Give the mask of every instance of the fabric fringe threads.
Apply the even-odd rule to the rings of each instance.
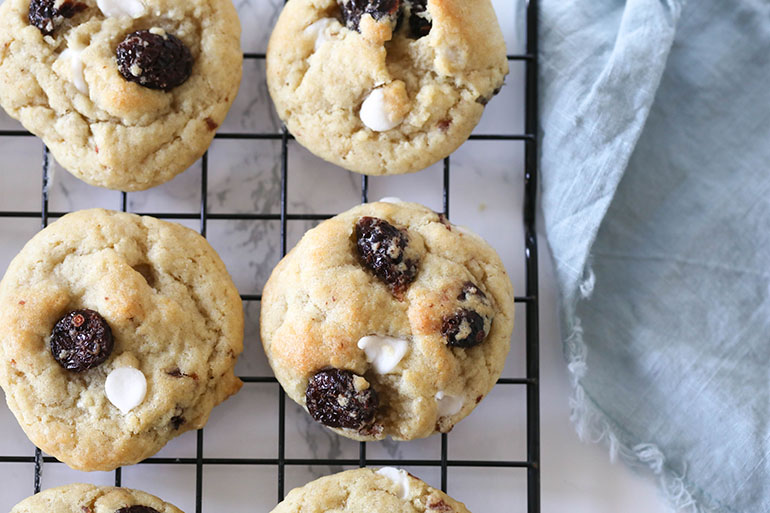
[[[614,429],[610,421],[593,403],[586,395],[581,382],[587,371],[587,347],[584,342],[583,331],[580,320],[575,313],[577,301],[589,299],[594,289],[595,277],[593,270],[588,265],[584,278],[579,287],[580,296],[574,304],[564,305],[567,321],[564,351],[574,395],[569,400],[571,420],[582,442],[601,443],[608,447],[611,462],[615,462],[618,458],[633,468],[650,470],[658,478],[660,486],[666,499],[678,513],[713,513],[715,510],[702,503],[698,503],[692,495],[685,480],[686,468],[681,474],[666,466],[666,459],[663,453],[655,444],[643,443],[630,447],[624,444]]]

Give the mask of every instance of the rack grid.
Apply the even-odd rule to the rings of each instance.
[[[291,458],[285,457],[286,435],[286,395],[278,386],[278,458],[203,458],[203,429],[197,431],[196,456],[188,458],[151,457],[138,465],[158,464],[195,465],[195,513],[203,512],[203,471],[205,465],[267,465],[277,467],[277,500],[283,500],[285,493],[285,471],[287,466],[310,465],[379,466],[390,465],[440,468],[442,490],[447,491],[447,471],[452,467],[524,468],[527,472],[527,513],[540,513],[540,436],[539,379],[538,251],[536,229],[538,162],[538,0],[528,0],[526,12],[526,54],[507,55],[509,61],[519,61],[525,63],[525,132],[516,134],[473,134],[469,140],[504,141],[523,141],[525,145],[523,218],[524,232],[525,295],[515,297],[515,302],[526,307],[526,369],[524,378],[499,378],[497,386],[526,386],[526,460],[453,460],[448,458],[448,434],[441,434],[441,451],[439,459],[367,459],[367,442],[359,442],[359,457],[355,459]],[[208,208],[208,153],[202,157],[200,189],[201,197],[199,213],[168,213],[136,212],[144,215],[173,220],[199,220],[199,232],[206,237],[208,220],[263,220],[280,221],[281,256],[287,253],[287,221],[321,221],[335,215],[318,213],[302,214],[290,213],[287,208],[288,158],[288,144],[293,138],[284,127],[277,133],[217,133],[214,139],[233,140],[280,140],[280,213],[209,213]],[[0,218],[40,218],[42,229],[52,220],[68,213],[48,210],[48,193],[50,157],[48,149],[43,145],[42,160],[41,211],[0,210]],[[41,488],[41,476],[44,465],[59,463],[55,458],[43,455],[41,449],[35,449],[34,456],[0,456],[0,463],[34,463],[33,490],[37,494]],[[450,206],[449,202],[451,156],[443,161],[443,213],[449,218]],[[244,383],[278,383],[274,376],[240,376]],[[31,137],[32,133],[22,130],[0,130],[0,137]],[[368,202],[369,177],[361,176],[361,202]],[[119,192],[118,208],[122,211],[128,211],[128,192]],[[261,302],[261,294],[242,294],[243,302]],[[245,60],[265,60],[265,53],[244,53]],[[115,486],[121,486],[123,471],[119,468],[114,471]]]

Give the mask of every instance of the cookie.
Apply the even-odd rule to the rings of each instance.
[[[129,191],[143,190],[168,181],[198,160],[209,146],[238,91],[242,70],[242,53],[240,47],[240,23],[231,0],[6,0],[0,7],[0,105],[29,130],[43,139],[60,165],[85,182],[98,186]]]
[[[376,203],[361,205],[326,221],[306,233],[294,249],[278,264],[264,288],[261,313],[261,338],[270,363],[284,390],[316,420],[340,434],[358,440],[378,440],[390,436],[397,440],[408,440],[448,431],[471,411],[493,387],[504,366],[513,327],[514,299],[511,282],[497,254],[484,240],[465,229],[449,223],[446,218],[416,203]]]
[[[465,506],[439,490],[432,488],[419,479],[403,470],[387,467],[375,471],[365,468],[347,471],[318,479],[302,487],[292,490],[271,513],[312,513],[321,512],[352,513],[364,512],[371,513],[469,513]]]
[[[177,508],[154,496],[140,491],[128,489],[84,484],[72,484],[46,490],[22,501],[12,509],[10,513],[183,513]]]
[[[355,172],[373,175],[398,174],[419,171],[446,157],[465,141],[479,121],[486,104],[501,88],[508,69],[505,43],[490,0],[290,0],[282,12],[270,39],[267,54],[267,83],[279,116],[299,142],[321,158]]]
[[[243,383],[234,375],[234,365],[243,345],[243,316],[241,299],[222,261],[204,238],[186,227],[148,217],[96,209],[67,214],[33,237],[11,263],[0,285],[0,310],[5,318],[0,336],[0,381],[9,407],[32,443],[77,470],[108,470],[140,461],[156,453],[166,442],[184,432],[204,427],[212,408],[239,390]]]

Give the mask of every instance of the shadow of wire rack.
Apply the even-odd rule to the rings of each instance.
[[[526,307],[526,376],[518,378],[500,378],[498,386],[526,386],[526,460],[454,460],[448,458],[448,434],[441,434],[441,454],[439,459],[367,459],[367,443],[359,444],[359,458],[353,459],[289,458],[285,457],[286,435],[286,399],[284,391],[278,388],[278,458],[203,458],[203,429],[197,432],[196,456],[192,458],[150,458],[139,464],[189,465],[195,467],[195,504],[195,513],[203,511],[203,471],[205,465],[249,465],[277,467],[277,499],[282,500],[285,494],[285,470],[287,466],[306,465],[382,466],[390,465],[440,468],[441,488],[447,491],[447,470],[452,467],[522,468],[527,471],[527,513],[540,513],[540,462],[538,256],[536,229],[538,142],[538,36],[537,32],[538,0],[528,0],[526,15],[526,53],[507,56],[509,60],[525,63],[525,133],[471,135],[470,140],[521,141],[525,144],[523,220],[524,224],[525,295],[515,297],[517,305]],[[287,220],[321,221],[332,216],[327,214],[293,214],[287,211],[288,142],[294,138],[284,128],[278,133],[218,133],[215,139],[266,140],[281,141],[280,213],[209,213],[207,204],[208,188],[208,155],[203,156],[201,170],[201,201],[199,213],[141,213],[167,219],[198,220],[200,233],[206,236],[208,220],[267,220],[280,222],[280,244],[282,256],[287,252]],[[40,218],[42,227],[47,226],[49,219],[64,216],[67,212],[48,211],[49,152],[43,146],[41,211],[0,211],[0,218]],[[40,492],[42,468],[46,464],[59,462],[36,449],[33,456],[0,456],[0,463],[34,463],[33,489],[35,493]],[[443,211],[449,216],[450,158],[446,158],[443,167]],[[276,383],[274,376],[240,376],[245,383]],[[0,130],[0,137],[27,137],[33,135],[23,130]],[[369,179],[364,175],[361,179],[361,202],[368,202]],[[265,53],[245,53],[246,60],[265,60]],[[120,210],[127,211],[128,195],[124,192],[120,196]],[[242,295],[243,301],[261,301],[261,294]],[[114,471],[115,486],[121,486],[122,473],[120,468]]]

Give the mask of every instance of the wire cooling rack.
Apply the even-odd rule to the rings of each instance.
[[[525,64],[525,99],[526,103],[524,133],[471,135],[470,140],[522,141],[524,145],[524,199],[523,203],[525,286],[525,295],[514,298],[518,307],[525,306],[526,367],[525,376],[517,378],[502,378],[497,382],[500,387],[526,387],[526,460],[481,460],[449,459],[448,454],[449,435],[442,433],[440,459],[375,459],[367,457],[367,442],[359,443],[358,458],[290,458],[286,456],[286,396],[278,386],[278,437],[277,458],[229,458],[203,457],[203,428],[197,432],[195,457],[183,458],[153,457],[139,465],[157,464],[195,466],[195,482],[195,513],[202,513],[204,467],[218,465],[241,466],[272,466],[277,468],[277,500],[282,500],[286,492],[286,468],[290,466],[398,466],[431,467],[440,469],[441,488],[447,492],[447,470],[454,467],[485,468],[512,468],[527,469],[527,513],[540,513],[540,452],[538,290],[538,256],[536,232],[538,97],[537,24],[538,0],[529,0],[526,12],[526,53],[509,55],[509,61],[519,61]],[[289,174],[288,147],[292,136],[284,129],[275,133],[218,133],[214,138],[228,140],[267,140],[280,142],[280,213],[209,213],[208,154],[202,158],[200,188],[201,200],[199,213],[163,213],[139,212],[160,218],[198,221],[200,233],[206,236],[208,220],[259,220],[280,222],[280,242],[281,256],[287,252],[287,221],[318,221],[329,218],[333,214],[301,213],[288,212],[287,187]],[[42,167],[41,207],[39,211],[7,210],[0,211],[0,218],[40,218],[42,227],[47,226],[49,219],[61,217],[68,212],[49,211],[49,151],[43,146]],[[45,455],[37,448],[32,456],[0,456],[0,464],[17,463],[34,463],[31,490],[37,493],[41,488],[41,476],[44,465],[59,463],[53,458]],[[449,217],[451,158],[445,158],[443,165],[443,213]],[[240,377],[247,384],[277,384],[273,376],[250,375]],[[21,130],[0,130],[0,137],[30,137],[31,133]],[[361,177],[361,202],[369,201],[369,178]],[[128,193],[121,192],[118,205],[121,211],[128,211]],[[245,60],[265,60],[265,53],[245,53]],[[261,294],[241,295],[244,302],[260,302]],[[119,487],[122,482],[122,469],[114,470],[114,484]]]

